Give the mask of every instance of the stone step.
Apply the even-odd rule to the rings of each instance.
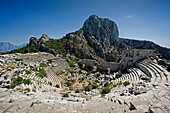
[[[157,79],[156,81],[155,73],[149,68],[141,63],[139,63],[139,65],[146,69],[150,74],[152,77],[151,78],[151,82],[155,84],[157,84]]]
[[[162,73],[163,71],[164,77],[165,77],[167,82],[169,83],[170,81],[170,79],[168,75],[170,75],[170,72],[169,72],[161,66],[153,62],[151,64],[158,68]]]

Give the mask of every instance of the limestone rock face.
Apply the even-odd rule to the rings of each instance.
[[[108,19],[104,18],[99,18],[99,17],[95,15],[91,15],[85,22],[82,29],[84,30],[86,37],[90,37],[96,40],[96,44],[100,43],[104,49],[107,49],[109,46],[114,45],[115,42],[118,41],[118,37],[119,33],[118,32],[118,28],[115,22],[112,21]]]
[[[124,48],[125,45],[120,42],[118,37],[119,35],[118,28],[115,22],[110,20],[106,18],[99,18],[99,17],[95,15],[91,15],[85,22],[82,28],[82,29],[84,32],[84,36],[88,43],[88,45],[92,47],[98,56],[99,56],[107,60],[108,61],[114,61],[116,60],[114,55],[116,54],[118,54],[120,48]],[[111,51],[116,53],[113,55],[109,54]]]

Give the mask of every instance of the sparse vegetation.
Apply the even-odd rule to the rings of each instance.
[[[70,73],[75,73],[75,71],[69,68],[64,69],[66,70]]]
[[[52,63],[53,59],[48,59],[48,63],[47,61],[48,64]]]
[[[46,71],[42,68],[39,68],[39,73],[38,71],[37,75],[42,78],[47,76],[47,75]]]
[[[63,93],[62,97],[69,97],[69,94],[67,93]]]
[[[16,58],[15,61],[23,61],[23,58]]]
[[[45,67],[48,66],[44,63],[40,63],[40,67]]]
[[[107,81],[104,85],[104,87],[109,87],[110,85],[109,81],[108,83]]]
[[[80,93],[80,90],[78,89],[76,89],[75,93]]]
[[[77,63],[74,61],[69,61],[69,63],[68,63],[70,67],[71,67],[75,66],[73,65]]]
[[[108,87],[104,87],[101,91],[101,94],[106,94],[110,92],[112,90]]]
[[[31,81],[30,79],[25,79],[24,78],[23,83],[28,85],[33,83]]]
[[[42,103],[37,100],[36,102],[31,102],[33,103],[29,106],[31,107],[35,104],[39,104]]]
[[[17,77],[16,79],[12,79],[11,88],[14,88],[18,85],[24,83],[25,84],[29,84],[27,85],[32,84],[31,80],[29,79],[24,79],[21,77]]]
[[[99,87],[100,86],[95,83],[93,83],[92,88],[93,89],[95,89]]]
[[[128,81],[126,81],[122,84],[125,86],[129,85],[131,83]]]
[[[99,83],[99,81],[97,80],[93,81],[96,83]]]
[[[95,77],[98,77],[102,74],[98,72],[99,73],[94,74],[97,76]]]
[[[71,86],[71,81],[69,80],[68,79],[65,83],[67,87]]]
[[[92,73],[88,71],[86,75],[87,76],[91,74]]]
[[[91,90],[91,85],[90,87],[89,85],[85,87],[85,90],[86,92]]]
[[[113,87],[116,87],[117,85],[118,84],[113,84]]]
[[[59,84],[56,84],[56,87],[59,88],[60,88]]]
[[[31,74],[31,70],[25,70],[26,74]]]
[[[83,78],[79,78],[79,83],[80,83],[85,80],[85,77],[81,77]]]
[[[38,45],[35,45],[31,44],[33,45],[27,44],[26,46],[18,49],[15,49],[9,52],[7,52],[2,54],[7,54],[20,53],[24,53],[22,54],[27,53],[32,53],[39,52],[39,48]]]
[[[57,72],[56,75],[58,76],[64,73],[64,71],[59,71],[61,72]]]
[[[29,92],[30,92],[30,88],[26,88],[26,89],[23,90]]]

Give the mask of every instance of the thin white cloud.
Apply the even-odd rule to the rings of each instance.
[[[130,15],[126,16],[127,19],[132,18],[135,16],[133,15]]]

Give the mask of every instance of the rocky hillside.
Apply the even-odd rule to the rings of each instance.
[[[19,46],[14,45],[8,42],[0,42],[0,53],[5,52],[7,52],[15,49],[22,48],[24,46],[26,46],[26,44],[23,44]]]
[[[101,61],[105,60],[106,61],[113,62],[111,61],[117,62],[119,61],[120,55],[122,51],[123,50],[128,48],[130,47],[126,45],[120,41],[118,37],[119,37],[118,28],[115,22],[105,18],[99,18],[99,17],[95,15],[91,15],[85,22],[82,28],[79,30],[75,32],[67,34],[62,38],[57,40],[55,39],[51,39],[45,34],[43,34],[41,38],[37,39],[38,38],[32,37],[30,40],[30,44],[25,49],[29,50],[33,50],[31,49],[27,49],[32,45],[36,46],[38,50],[36,51],[42,51],[51,53],[55,55],[60,54],[65,57],[69,55],[73,55],[79,58],[94,59],[100,62]],[[20,50],[15,50],[15,52],[18,52],[23,51],[20,53],[25,53],[24,48]]]
[[[147,41],[136,40],[128,39],[120,38],[120,42],[121,41],[127,45],[133,48],[138,49],[150,49],[155,50],[162,54],[163,57],[169,60],[170,60],[170,49],[163,47],[160,46],[154,43],[155,42]]]
[[[93,59],[98,61],[99,62],[105,61],[112,62],[119,62],[121,58],[122,49],[123,50],[134,48],[141,49],[153,49],[161,53],[165,58],[170,59],[170,50],[166,48],[164,48],[152,42],[148,41],[142,41],[125,39],[119,38],[119,33],[118,28],[115,22],[106,18],[99,18],[99,17],[95,15],[91,15],[84,23],[82,29],[81,27],[78,31],[67,34],[63,38],[59,39],[53,39],[49,38],[46,34],[43,34],[41,38],[38,39],[34,37],[30,38],[30,42],[26,47],[9,52],[7,53],[15,53],[17,52],[22,53],[37,52],[39,51],[53,53],[51,54],[55,55],[59,54],[65,57],[72,55],[78,58],[83,59]]]

